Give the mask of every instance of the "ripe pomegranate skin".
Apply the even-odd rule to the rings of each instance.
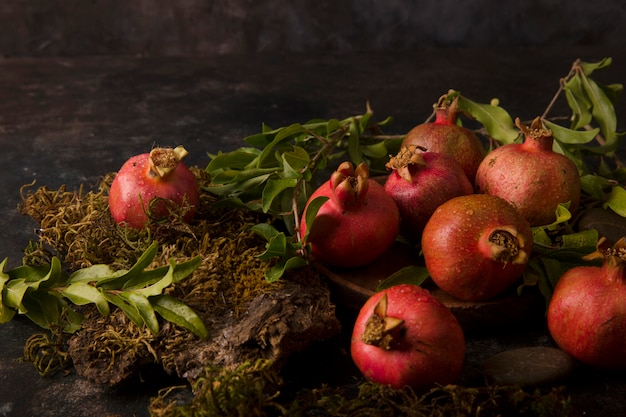
[[[549,332],[559,347],[581,362],[595,368],[626,370],[626,239],[622,238],[613,248],[595,253],[586,258],[604,257],[603,266],[579,266],[568,270],[559,278],[548,307],[547,320]]]
[[[522,144],[515,143],[504,145],[495,149],[485,157],[478,169],[475,182],[477,192],[496,195],[506,200],[519,210],[532,226],[540,226],[550,224],[556,219],[555,211],[559,203],[570,203],[569,209],[573,214],[579,206],[581,194],[580,178],[577,168],[569,158],[552,150],[553,140],[551,131],[545,128],[540,118],[536,118],[529,129],[521,124],[518,117],[516,122],[526,137]]]
[[[161,220],[170,216],[170,211],[185,210],[183,220],[189,222],[194,217],[199,201],[199,186],[196,178],[181,160],[188,152],[181,147],[173,149],[169,148],[155,148],[150,152],[131,157],[123,164],[112,183],[109,192],[109,210],[116,223],[125,225],[134,229],[142,229],[149,220],[148,213],[152,219]],[[151,204],[154,198],[160,198]]]
[[[400,212],[401,222],[401,234],[410,240],[419,241],[424,227],[429,218],[439,205],[456,196],[472,194],[474,189],[461,167],[450,155],[431,152],[419,152],[415,146],[408,147],[402,147],[400,151],[386,166],[392,170],[385,183],[385,190],[394,200]]]
[[[513,284],[522,274],[528,262],[533,243],[530,225],[510,204],[498,197],[485,194],[474,194],[452,198],[439,206],[425,226],[422,236],[421,244],[426,267],[432,279],[437,286],[449,294],[461,300],[474,301],[482,301],[490,299],[498,295]]]
[[[461,373],[464,362],[466,342],[462,328],[450,310],[426,290],[418,286],[409,284],[400,284],[386,289],[371,296],[362,307],[354,325],[351,341],[351,355],[355,364],[368,380],[398,388],[409,386],[417,390],[427,390],[437,384],[448,384],[454,382]],[[383,339],[376,324],[386,317],[391,318],[393,328],[383,334]],[[386,308],[378,309],[379,303],[386,298]],[[368,322],[372,317],[373,326],[368,329]]]
[[[320,208],[314,220],[312,229],[305,242],[310,244],[312,258],[330,266],[345,268],[359,267],[370,263],[382,255],[391,245],[398,235],[400,218],[398,209],[393,200],[386,194],[384,187],[369,177],[369,168],[363,163],[355,169],[350,162],[343,162],[329,179],[313,192],[308,201],[301,219],[301,232],[304,237],[309,227],[306,223],[306,211],[311,201],[322,195],[329,198]]]
[[[443,96],[435,109],[435,121],[419,124],[409,131],[403,141],[402,145],[415,145],[423,148],[427,151],[447,154],[452,156],[461,166],[469,180],[473,184],[478,167],[483,159],[485,153],[484,148],[478,137],[470,130],[456,124],[459,112],[458,107],[458,98],[453,100],[451,104],[447,104]]]

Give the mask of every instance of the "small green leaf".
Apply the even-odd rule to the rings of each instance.
[[[608,195],[607,200],[603,203],[603,208],[609,208],[622,217],[626,217],[626,191],[623,187],[619,186],[613,186],[610,193]]]
[[[97,264],[77,270],[70,274],[67,283],[84,282],[98,282],[101,280],[106,280],[119,277],[127,272],[125,270],[117,271],[113,270],[109,265],[101,264]]]
[[[73,303],[77,305],[84,305],[94,303],[102,316],[107,316],[110,311],[108,301],[100,290],[86,282],[78,281],[61,290],[61,294],[69,299]]]
[[[210,155],[211,159],[205,170],[212,176],[218,173],[229,169],[240,170],[244,169],[260,155],[260,151],[254,148],[244,147],[231,152],[225,152],[227,153],[220,152],[216,155]]]
[[[320,209],[326,202],[330,198],[323,196],[319,196],[321,197],[317,197],[309,203],[306,209],[305,220],[307,226],[306,235],[301,238],[305,241],[309,234],[310,235],[311,231],[315,226],[314,221],[316,216]]]
[[[178,299],[168,295],[158,295],[149,298],[149,300],[156,312],[166,320],[189,330],[197,336],[203,339],[208,339],[208,331],[199,316],[189,307]]]
[[[424,266],[407,266],[397,271],[385,279],[376,287],[375,291],[379,291],[401,284],[411,284],[419,286],[429,277],[429,272]]]
[[[581,144],[585,144],[593,140],[600,132],[599,128],[588,130],[574,130],[567,128],[561,126],[544,119],[543,122],[547,128],[551,130],[554,138],[560,142],[566,144],[572,144],[576,145]]]
[[[611,182],[605,178],[602,177],[595,174],[588,174],[580,177],[581,183],[581,189],[586,193],[593,198],[597,200],[603,200],[605,196],[604,190],[612,186]]]
[[[125,291],[131,291],[136,294],[146,297],[162,294],[163,290],[169,286],[173,283],[173,279],[175,264],[174,260],[170,260],[170,264],[166,274],[165,274],[156,282],[148,286],[142,288],[130,290],[128,288],[124,288]]]
[[[616,133],[617,121],[615,111],[612,103],[602,88],[592,79],[584,77],[581,80],[583,87],[589,98],[592,104],[592,113],[598,124],[607,143],[601,147],[611,152],[615,150],[619,146],[618,136]]]
[[[515,127],[512,118],[502,107],[490,104],[483,104],[477,103],[461,95],[460,94],[458,103],[461,110],[469,114],[483,125],[487,131],[489,135],[498,141],[503,144],[512,143],[519,137],[519,132]]]
[[[1,297],[0,298],[0,324],[8,322],[13,318],[16,313],[16,311],[12,309],[5,305]],[[6,282],[10,279],[9,275],[4,272],[4,269],[8,260],[6,257],[0,264],[0,296],[2,297]]]
[[[361,145],[359,128],[358,121],[354,118],[350,121],[350,126],[348,140],[348,152],[350,159],[354,164],[355,166],[363,162],[361,149]]]
[[[308,264],[307,260],[298,256],[294,256],[287,259],[283,262],[281,262],[271,267],[265,274],[266,281],[270,282],[274,282],[278,280],[283,276],[286,271],[299,268],[304,266]]]
[[[158,242],[153,241],[150,246],[146,249],[131,268],[120,276],[114,276],[109,279],[101,279],[96,285],[106,290],[123,288],[126,282],[134,278],[142,273],[144,269],[150,265],[156,256],[158,249]]]
[[[53,326],[59,324],[61,320],[62,311],[66,305],[60,298],[47,292],[32,292],[24,300],[24,305],[27,311],[25,314],[32,322],[45,329],[49,329]]]
[[[564,85],[564,90],[567,102],[572,111],[571,126],[572,129],[580,129],[589,124],[592,120],[591,108],[592,104],[583,89],[580,77],[578,76],[572,76]]]
[[[597,245],[599,238],[597,230],[593,229],[589,229],[574,233],[567,234],[561,235],[562,243],[561,247],[564,249],[589,248],[593,248]]]
[[[256,256],[262,260],[269,260],[278,257],[280,258],[285,256],[288,254],[287,245],[287,237],[283,232],[279,232],[279,233],[269,239],[266,245],[266,251]]]
[[[158,320],[155,314],[155,311],[147,297],[136,292],[123,292],[121,295],[122,297],[127,299],[128,302],[134,306],[141,317],[143,322],[148,328],[152,334],[157,334],[159,330],[159,325]]]
[[[293,179],[289,178],[290,179],[272,179],[268,180],[263,190],[262,197],[262,208],[264,213],[268,213],[275,199],[281,195],[286,189],[293,188],[297,185],[298,180],[294,178]]]
[[[106,297],[109,302],[121,309],[128,318],[138,327],[144,327],[144,321],[136,306],[125,298],[120,295],[109,292],[104,292],[104,296]]]
[[[612,57],[606,57],[601,60],[597,62],[593,62],[591,63],[582,61],[578,63],[586,76],[590,76],[594,71],[598,69],[602,69],[608,67],[612,64]]]

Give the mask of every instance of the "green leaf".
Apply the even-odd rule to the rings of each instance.
[[[266,251],[256,256],[262,260],[269,260],[278,257],[280,258],[285,256],[288,254],[287,245],[287,237],[283,232],[279,232],[279,233],[269,239],[266,245]]]
[[[150,265],[156,256],[158,249],[158,242],[153,241],[150,246],[146,249],[132,267],[127,271],[121,275],[112,277],[109,279],[101,279],[97,284],[97,286],[107,290],[123,288],[126,282],[136,277],[142,273],[144,269]]]
[[[601,60],[597,62],[593,62],[591,63],[582,61],[578,63],[586,76],[590,76],[594,71],[598,69],[602,69],[608,67],[612,64],[612,57],[606,57]]]
[[[306,235],[302,237],[302,241],[306,241],[306,238],[310,235],[311,231],[315,226],[314,221],[317,214],[320,209],[326,202],[329,198],[324,196],[320,196],[312,200],[308,205],[306,209],[305,220],[306,225],[310,225],[308,226],[306,231]]]
[[[189,330],[197,336],[203,339],[208,339],[208,331],[199,316],[189,307],[178,299],[168,295],[157,295],[149,298],[149,300],[156,312],[166,320]]]
[[[547,128],[551,130],[554,138],[560,142],[566,144],[575,144],[573,145],[585,144],[591,141],[600,133],[600,129],[598,128],[583,131],[566,128],[544,119],[543,122]]]
[[[354,117],[350,123],[349,133],[348,140],[348,152],[350,159],[354,164],[356,166],[363,162],[361,150],[361,145],[359,127],[358,122]]]
[[[401,284],[411,284],[419,286],[429,277],[429,272],[424,266],[407,266],[397,271],[385,279],[376,287],[375,291],[379,291]]]
[[[0,324],[8,322],[13,318],[16,313],[16,311],[10,308],[4,304],[3,298],[3,294],[6,282],[9,281],[10,278],[8,274],[3,271],[7,263],[8,259],[9,258],[5,258],[0,265],[0,297],[0,315]]]
[[[155,311],[147,297],[136,292],[124,292],[120,295],[128,300],[128,302],[135,307],[143,322],[145,324],[152,334],[157,334],[159,330],[159,324],[156,316]]]
[[[590,248],[595,248],[598,242],[599,238],[598,231],[594,229],[590,229],[574,233],[565,234],[561,236],[563,249]]]
[[[127,300],[128,299],[120,295],[109,292],[104,292],[104,295],[108,301],[116,306],[121,309],[124,313],[136,326],[140,328],[144,326],[144,321],[137,307],[132,303]]]
[[[120,276],[126,273],[126,270],[116,271],[108,265],[102,264],[97,264],[77,270],[70,274],[67,283],[84,282],[98,282],[101,280],[109,280]]]
[[[243,147],[231,152],[225,152],[227,153],[220,152],[216,155],[210,155],[211,159],[205,170],[211,175],[214,175],[222,171],[230,169],[239,170],[245,169],[247,166],[259,156],[261,152],[256,148]]]
[[[263,190],[262,197],[262,209],[264,213],[268,213],[275,199],[281,195],[286,189],[293,188],[297,185],[298,180],[294,178],[290,178],[286,179],[272,179],[268,180]]]
[[[603,208],[609,208],[622,217],[626,217],[626,191],[623,187],[619,186],[613,186],[610,193],[608,195],[607,200],[603,203]]]
[[[136,289],[130,290],[128,288],[124,288],[125,291],[132,291],[132,293],[138,294],[144,297],[154,296],[157,295],[162,294],[163,290],[169,286],[173,283],[173,279],[175,264],[175,260],[170,260],[170,264],[166,274],[161,277],[158,281],[150,285],[143,288]]]
[[[270,282],[275,282],[283,276],[286,271],[299,268],[304,266],[308,264],[307,260],[301,257],[293,256],[271,267],[265,274],[266,281]]]
[[[388,158],[389,152],[387,145],[385,141],[380,141],[373,144],[362,146],[362,151],[364,155],[374,159]]]
[[[60,323],[63,309],[66,305],[60,298],[47,292],[33,292],[28,295],[30,296],[23,300],[25,308],[28,311],[24,314],[33,322],[44,329],[51,329],[54,325],[58,325]]]
[[[613,105],[602,88],[592,79],[583,76],[581,81],[584,89],[588,96],[592,104],[592,113],[600,128],[606,142],[607,143],[601,147],[608,152],[614,151],[619,146],[618,135],[616,134],[617,120]]]
[[[73,303],[77,305],[84,305],[94,303],[102,316],[107,316],[110,312],[108,301],[100,290],[86,282],[78,281],[61,290],[61,294],[69,299]]]
[[[479,104],[461,95],[460,94],[458,103],[461,110],[469,114],[483,125],[487,131],[489,135],[498,141],[503,144],[512,143],[519,137],[519,131],[515,128],[514,123],[510,115],[500,106],[489,104]]]
[[[568,80],[564,85],[565,96],[569,106],[572,111],[571,126],[572,129],[580,129],[589,124],[592,120],[591,109],[592,105],[583,89],[580,77],[576,75]]]
[[[588,174],[580,177],[581,183],[581,189],[586,193],[593,198],[597,200],[604,200],[605,194],[604,190],[612,186],[611,182],[605,178],[601,177],[596,174]]]
[[[299,146],[294,146],[292,151],[282,153],[281,158],[282,158],[285,169],[282,175],[283,178],[301,178],[301,171],[306,168],[309,163],[311,158],[305,149]]]

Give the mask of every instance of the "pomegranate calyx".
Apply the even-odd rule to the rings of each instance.
[[[460,111],[459,106],[459,97],[453,89],[440,97],[434,107],[435,111],[435,123],[440,124],[456,124],[457,119]]]
[[[412,175],[411,170],[415,167],[419,167],[427,165],[422,155],[422,152],[427,150],[423,147],[415,145],[409,145],[407,146],[402,146],[400,150],[396,156],[392,156],[385,166],[388,170],[395,170],[401,178],[409,182],[412,182]]]
[[[369,186],[369,169],[366,164],[362,163],[355,169],[350,162],[343,162],[331,175],[330,182],[334,198],[337,204],[346,209],[362,204],[365,200]]]
[[[491,251],[491,258],[502,263],[523,264],[527,262],[529,256],[527,252],[523,249],[525,244],[523,236],[517,232],[515,228],[508,226],[503,226],[493,231],[489,234],[488,241],[489,247]]]
[[[590,261],[599,259],[603,259],[606,264],[613,267],[626,267],[626,237],[621,238],[611,247],[604,249],[603,248],[607,238],[601,236],[596,246],[596,251],[593,252],[582,257],[582,259]]]
[[[515,121],[516,125],[525,137],[524,144],[527,146],[551,151],[553,144],[553,136],[552,131],[545,126],[541,118],[542,117],[536,117],[531,124],[530,128],[523,123],[518,117]]]
[[[181,160],[188,155],[188,151],[182,146],[178,146],[175,148],[154,148],[150,153],[149,159],[151,172],[160,178],[164,178],[171,172],[175,170]]]
[[[376,305],[372,314],[367,321],[361,339],[363,343],[378,347],[385,350],[392,350],[394,342],[393,331],[403,325],[404,320],[398,318],[387,316],[387,304],[388,306],[387,294],[384,294]]]

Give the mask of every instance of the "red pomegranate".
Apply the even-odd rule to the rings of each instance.
[[[361,309],[354,326],[351,342],[351,355],[356,365],[365,377],[374,382],[398,388],[409,386],[417,390],[426,390],[437,384],[448,384],[454,382],[462,371],[465,353],[465,340],[462,328],[450,310],[427,291],[419,286],[408,284],[400,284],[386,289],[371,296]]]
[[[529,128],[516,119],[516,124],[525,136],[524,142],[504,145],[494,150],[487,155],[478,168],[475,183],[478,192],[499,196],[517,208],[532,226],[540,226],[552,223],[556,219],[555,212],[560,203],[570,203],[569,210],[574,213],[579,205],[581,193],[581,185],[578,171],[574,163],[567,157],[552,150],[553,142],[552,132],[544,126],[540,117],[534,120]]]
[[[181,214],[184,221],[189,221],[194,217],[199,201],[199,186],[196,178],[181,160],[188,154],[184,147],[180,146],[176,148],[154,148],[151,152],[134,156],[127,160],[120,169],[112,183],[109,192],[109,207],[112,217],[117,223],[126,225],[131,228],[140,229],[144,227],[149,220],[161,221],[168,218],[174,213]]]
[[[399,209],[402,223],[401,232],[407,239],[419,241],[424,226],[437,207],[446,201],[454,197],[473,193],[473,187],[459,164],[450,155],[432,152],[420,152],[416,146],[411,145],[402,147],[397,155],[391,158],[386,167],[392,170],[385,183],[385,190],[392,197]]]
[[[312,258],[330,266],[350,268],[366,265],[381,256],[391,245],[398,235],[400,219],[398,208],[391,197],[386,194],[384,187],[374,180],[369,178],[369,169],[364,162],[355,169],[351,162],[343,162],[332,174],[330,179],[320,186],[310,197],[303,213],[301,224],[301,232],[304,237],[308,227],[312,227],[304,243],[310,244]],[[306,212],[311,201],[319,197],[329,198],[320,208],[311,226],[306,224]]]
[[[421,147],[427,151],[447,154],[452,156],[461,166],[469,180],[473,185],[476,172],[484,156],[484,149],[479,139],[472,131],[457,124],[459,112],[458,103],[458,97],[450,101],[447,95],[443,95],[439,100],[435,108],[435,121],[418,125],[409,131],[403,141],[403,145],[413,145]]]
[[[452,198],[437,208],[424,228],[421,244],[426,267],[432,279],[438,287],[455,297],[464,300],[475,301],[488,300],[498,295],[513,284],[522,274],[527,264],[533,245],[532,232],[529,224],[516,209],[499,197],[483,194],[473,194]]]
[[[626,238],[621,238],[612,248],[600,249],[584,258],[589,260],[604,259],[602,266],[580,266],[570,269],[559,278],[548,307],[547,322],[550,333],[559,347],[583,363],[598,368],[626,370]],[[604,240],[600,240],[599,249]]]

